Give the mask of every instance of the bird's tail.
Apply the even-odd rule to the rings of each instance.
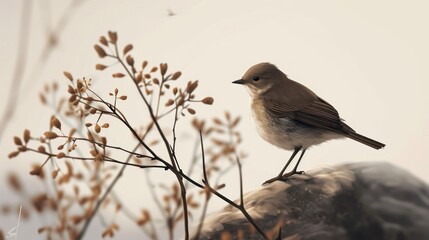
[[[364,136],[359,134],[355,132],[351,132],[346,135],[346,136],[354,140],[364,144],[371,147],[375,149],[379,149],[385,147],[385,144],[379,142]]]

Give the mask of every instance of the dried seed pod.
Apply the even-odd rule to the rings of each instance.
[[[8,156],[9,159],[13,158],[19,155],[20,152],[19,151],[16,151],[9,153]]]
[[[25,146],[20,146],[16,149],[18,149],[18,151],[23,152],[27,151],[27,147]]]
[[[100,70],[101,71],[107,68],[108,66],[101,64],[96,64],[96,68],[95,66],[96,70]]]
[[[111,43],[116,44],[117,42],[118,36],[117,38],[117,33],[112,31],[109,31],[108,34],[109,38]]]
[[[75,133],[76,133],[77,129],[76,128],[72,128],[69,133],[68,137],[68,141],[71,141],[72,138]]]
[[[179,71],[177,72],[176,72],[172,75],[171,79],[173,80],[177,80],[181,75],[181,72]]]
[[[102,35],[99,39],[99,41],[102,45],[107,46],[108,46],[108,44],[107,39],[103,36]]]
[[[213,104],[214,100],[212,97],[207,97],[202,100],[202,101],[204,104],[211,105]]]
[[[39,166],[34,166],[32,170],[28,173],[30,173],[30,175],[34,175],[39,176],[42,174],[42,168]]]
[[[112,74],[112,77],[117,78],[121,78],[125,76],[125,74],[121,73],[116,73]]]
[[[59,172],[58,168],[57,170],[52,171],[51,175],[54,180],[57,176]]]
[[[48,131],[44,133],[44,135],[46,138],[51,140],[57,138],[58,136],[55,132],[49,131]]]
[[[177,106],[179,106],[183,105],[185,101],[183,97],[183,96],[179,98],[177,102]]]
[[[214,189],[219,190],[223,189],[226,185],[224,183],[222,184],[221,184],[215,187],[217,188]]]
[[[59,159],[66,157],[66,154],[64,152],[60,152],[55,156]]]
[[[168,99],[165,105],[166,107],[170,106],[174,104],[174,100],[172,99]]]
[[[138,220],[137,218],[137,223],[139,226],[143,226],[144,225],[151,220],[151,218],[149,212],[146,210],[142,210],[142,218],[141,216]]]
[[[227,111],[226,110],[225,115],[226,118],[229,122],[231,119],[231,114]]]
[[[192,121],[192,125],[198,130],[202,130],[204,129],[205,121],[203,120],[199,121],[198,119],[194,118]]]
[[[47,102],[46,98],[43,93],[40,93],[39,96],[39,100],[40,98],[41,103],[45,105]]]
[[[231,125],[231,127],[236,127],[240,121],[241,119],[239,115],[233,122]]]
[[[68,174],[72,176],[73,174],[73,167],[71,163],[67,161],[65,161],[66,166],[67,168]]]
[[[82,90],[82,89],[84,86],[81,80],[78,80],[77,84],[77,88],[78,90]]]
[[[147,61],[143,61],[142,65],[142,69],[146,69],[145,68],[148,64],[148,62]]]
[[[31,135],[29,130],[27,129],[25,130],[24,131],[23,138],[26,145],[29,141],[31,136]]]
[[[160,69],[161,75],[165,76],[164,75],[166,74],[168,67],[167,63],[160,63]]]
[[[107,237],[113,238],[114,236],[114,229],[113,229],[110,227],[106,229],[102,232],[102,237],[103,239]],[[78,223],[73,223],[76,224]]]
[[[73,81],[73,78],[71,73],[66,71],[63,71],[64,76],[71,81]]]
[[[71,95],[69,99],[67,100],[72,103],[76,101],[77,99],[77,95],[73,94],[74,95]]]
[[[134,58],[130,55],[129,54],[126,58],[126,61],[128,65],[133,66],[134,66]]]
[[[37,150],[39,153],[46,153],[46,150],[44,146],[39,146]]]
[[[72,144],[72,145],[69,149],[68,147],[68,152],[74,151],[77,147],[77,144]]]
[[[100,133],[101,129],[100,125],[98,124],[96,124],[94,130],[95,128],[95,132],[97,133]]]
[[[101,154],[97,154],[94,159],[96,161],[100,161],[98,162],[104,161],[104,156]]]
[[[15,136],[13,139],[15,144],[19,146],[22,146],[23,145],[21,139],[19,137]]]
[[[214,118],[213,121],[215,124],[220,125],[224,125],[222,121],[218,118]]]
[[[118,98],[121,100],[126,100],[127,98],[127,96],[125,95],[123,95]]]
[[[45,84],[44,86],[44,90],[47,94],[48,93],[50,89],[48,84]]]
[[[188,81],[188,84],[186,88],[186,93],[187,91],[190,95],[198,86],[198,81],[193,81],[195,82],[190,81],[189,83]]]
[[[196,112],[194,109],[190,108],[187,109],[187,110],[190,114],[194,115]]]
[[[100,58],[103,58],[107,56],[107,55],[104,49],[98,45],[94,45],[94,48]]]
[[[136,83],[140,83],[141,82],[143,77],[141,71],[137,74],[137,75],[135,79]]]
[[[74,88],[72,87],[74,86],[69,85],[68,88],[68,93],[73,94],[77,93],[76,92]]]
[[[52,84],[52,88],[54,92],[58,90],[58,83],[57,82],[53,82]]]
[[[51,120],[52,125],[58,129],[61,130],[61,123],[54,115]]]
[[[93,149],[93,150],[90,151],[90,153],[92,156],[96,156],[97,155],[97,151]]]
[[[128,44],[124,47],[123,51],[123,55],[125,55],[130,51],[133,49],[133,45],[132,44]]]

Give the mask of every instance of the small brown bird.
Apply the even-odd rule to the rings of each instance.
[[[268,183],[278,180],[284,180],[294,174],[300,174],[303,172],[297,170],[299,164],[306,150],[310,147],[332,139],[347,137],[376,149],[382,148],[386,145],[357,133],[350,127],[342,121],[336,109],[326,101],[319,97],[312,91],[303,85],[290,79],[274,65],[269,63],[260,63],[253,66],[246,72],[242,78],[233,82],[236,84],[243,84],[248,90],[252,98],[252,110],[258,129],[259,134],[268,142],[280,148],[287,150],[294,150],[293,154],[279,174],[279,175],[265,182]],[[295,156],[300,151],[302,151],[298,161],[293,170],[288,173],[283,174]]]

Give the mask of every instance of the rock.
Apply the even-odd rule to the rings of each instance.
[[[388,163],[366,162],[360,163],[338,165],[331,168],[323,168],[300,175],[294,175],[285,182],[277,181],[263,186],[253,191],[246,193],[244,197],[245,207],[249,213],[264,230],[273,238],[281,225],[282,239],[298,239],[302,240],[319,239],[373,239],[382,240],[429,239],[429,186],[406,171]],[[219,212],[208,216],[203,223],[200,239],[264,239],[249,224],[240,211],[228,205]],[[191,236],[196,236],[197,226],[191,232]]]

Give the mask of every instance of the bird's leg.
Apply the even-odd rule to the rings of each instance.
[[[299,165],[301,160],[302,160],[304,153],[305,155],[306,149],[304,149],[301,153],[301,155],[297,163],[291,172],[287,173],[283,175],[282,176],[282,180],[286,180],[289,177],[295,174],[301,174],[305,172],[301,171],[297,171],[298,165]]]
[[[284,172],[287,168],[295,156],[301,149],[303,147],[296,147],[294,150],[294,151],[290,158],[279,174],[279,175],[266,181],[265,181],[263,185],[269,183],[273,182],[277,180],[282,180],[283,178],[283,174]],[[300,160],[302,158],[302,154],[301,156]]]

